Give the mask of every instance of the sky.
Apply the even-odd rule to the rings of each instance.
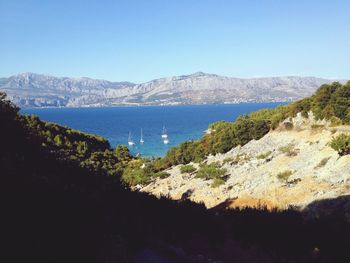
[[[350,79],[350,23],[349,16],[350,0],[180,0],[113,0],[81,0],[40,1],[28,0],[0,0],[0,77],[5,77],[24,72],[32,72],[58,76],[79,77],[83,76],[114,81],[128,81],[139,83],[162,77],[189,74],[199,71],[221,75],[246,78],[289,75],[312,76]]]

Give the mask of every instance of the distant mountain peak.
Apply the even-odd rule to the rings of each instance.
[[[197,71],[199,72],[196,72],[190,75],[187,76],[192,77],[196,77],[211,76],[218,76],[218,75],[207,73],[201,71]]]
[[[193,74],[156,79],[145,83],[137,84],[126,82],[114,82],[83,77],[77,78],[60,77],[26,72],[7,78],[0,78],[0,90],[4,90],[19,107],[30,107],[67,106],[74,107],[126,105],[167,105],[190,104],[225,103],[290,101],[303,98],[313,93],[320,85],[332,82],[332,80],[310,77],[287,76],[281,77],[247,78],[234,78],[205,73],[200,71]]]
[[[40,76],[40,74],[33,73],[29,72],[22,72],[24,73],[20,73],[12,77],[27,78],[31,77],[35,76],[33,77],[37,76]]]
[[[190,75],[191,76],[195,77],[200,76],[210,75],[208,74],[207,74],[201,71],[197,71],[199,72],[196,72]]]

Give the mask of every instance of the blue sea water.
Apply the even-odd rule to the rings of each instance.
[[[235,120],[239,115],[246,114],[262,108],[273,108],[282,103],[241,103],[243,104],[205,105],[173,106],[153,106],[131,107],[114,107],[92,108],[55,108],[25,109],[21,110],[22,113],[38,115],[43,120],[53,122],[86,132],[99,135],[108,139],[113,148],[118,144],[127,144],[129,131],[131,133],[135,146],[129,148],[133,154],[139,153],[143,156],[163,156],[170,148],[188,140],[200,138],[210,123],[222,120],[229,121]],[[166,146],[161,139],[162,128],[164,124],[168,132],[170,143]],[[143,130],[143,135],[145,142],[143,145],[139,144],[141,127]]]

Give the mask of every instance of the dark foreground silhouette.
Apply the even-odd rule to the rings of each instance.
[[[92,170],[81,168],[73,161],[58,159],[54,150],[42,147],[37,138],[28,133],[13,116],[3,108],[1,113],[0,160],[0,171],[1,247],[0,262],[349,262],[350,242],[349,206],[350,196],[344,196],[334,200],[326,200],[313,203],[304,212],[292,211],[269,211],[262,209],[224,210],[206,210],[204,206],[186,201],[177,202],[163,198],[159,199],[142,193],[132,192],[122,185],[118,177],[102,176]]]

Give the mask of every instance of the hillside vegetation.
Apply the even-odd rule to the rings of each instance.
[[[77,163],[82,167],[92,170],[97,173],[115,176],[121,176],[125,167],[130,160],[133,159],[126,146],[117,146],[116,149],[111,149],[109,142],[102,137],[81,132],[67,127],[63,127],[57,124],[41,121],[37,116],[31,115],[33,116],[18,115],[17,119],[19,124],[27,131],[29,137],[35,138],[36,142],[42,146],[43,150],[54,153],[57,158],[60,159]]]
[[[312,96],[295,102],[285,106],[280,106],[274,109],[263,109],[238,118],[233,122],[228,122],[220,121],[209,126],[210,133],[206,135],[201,139],[183,143],[178,146],[171,149],[162,160],[157,163],[163,169],[180,164],[187,164],[190,162],[201,162],[208,154],[226,153],[234,147],[240,145],[244,145],[250,141],[260,139],[270,131],[276,128],[280,122],[290,117],[295,117],[298,112],[301,112],[303,116],[307,116],[308,112],[312,111],[317,119],[323,119],[330,120],[334,125],[345,124],[350,124],[350,81],[343,85],[337,82],[322,85]]]
[[[167,153],[165,157],[152,160],[145,160],[130,165],[122,178],[125,183],[132,186],[139,184],[143,185],[152,181],[161,171],[180,164],[189,164],[190,162],[201,163],[208,155],[222,154],[227,152],[238,145],[242,146],[253,140],[259,140],[270,131],[276,129],[281,122],[294,117],[299,113],[306,118],[311,111],[316,120],[328,120],[334,125],[350,124],[350,81],[343,85],[337,82],[322,85],[314,95],[287,105],[277,107],[273,109],[263,109],[250,114],[238,117],[234,122],[228,122],[222,121],[214,123],[209,126],[209,133],[200,139],[182,143],[178,146],[171,148]],[[350,151],[343,137],[337,140],[337,146],[333,143],[333,147],[340,147],[339,152],[344,154]],[[287,130],[293,129],[293,123],[286,121],[283,126]],[[147,169],[139,169],[143,163],[147,164]],[[312,129],[322,128],[322,126],[313,125]],[[162,174],[165,178],[168,174]],[[290,154],[296,154],[291,151]]]

